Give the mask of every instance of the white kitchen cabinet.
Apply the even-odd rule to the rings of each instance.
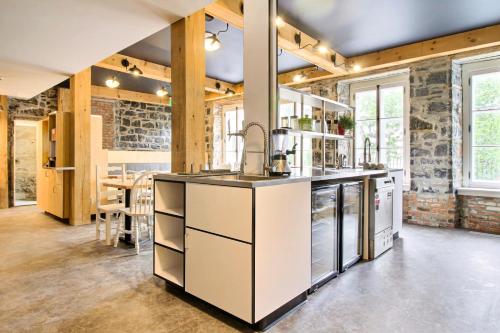
[[[186,228],[185,245],[185,291],[213,305],[250,323],[252,322],[252,245],[188,228]]]
[[[186,226],[206,231],[228,237],[252,243],[252,189],[244,188],[187,183],[186,186]]]
[[[393,235],[399,235],[402,229],[403,213],[403,186],[404,174],[403,170],[397,170],[395,171],[389,171],[389,176],[393,179],[394,185],[393,208]]]

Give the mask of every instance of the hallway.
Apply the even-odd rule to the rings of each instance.
[[[0,251],[2,259],[0,266],[0,332],[133,332],[228,332],[249,330],[246,326],[198,302],[171,292],[164,292],[164,283],[152,275],[152,252],[149,248],[137,257],[133,249],[119,248],[115,249],[94,240],[94,225],[71,227],[56,221],[41,213],[34,207],[18,207],[0,211]],[[458,230],[451,230],[405,225],[403,235],[393,249],[374,262],[358,264],[343,275],[324,286],[322,292],[310,296],[308,301],[272,328],[269,332],[480,332],[499,332],[500,325],[500,237]]]

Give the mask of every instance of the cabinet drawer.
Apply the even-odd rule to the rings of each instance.
[[[186,225],[198,229],[252,243],[252,189],[200,184],[186,184]]]
[[[185,290],[189,293],[247,322],[251,323],[252,319],[252,245],[187,228],[186,230],[185,249]]]

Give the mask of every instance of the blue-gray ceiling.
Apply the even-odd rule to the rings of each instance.
[[[500,0],[278,0],[279,14],[292,24],[314,37],[326,41],[332,47],[345,56],[353,56],[451,34],[500,23]]]

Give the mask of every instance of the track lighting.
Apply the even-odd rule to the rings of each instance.
[[[121,83],[117,80],[116,76],[113,76],[105,81],[106,86],[113,89],[118,87],[120,84]]]
[[[168,92],[166,88],[164,87],[162,87],[156,91],[157,96],[162,97],[167,96],[168,94]]]

